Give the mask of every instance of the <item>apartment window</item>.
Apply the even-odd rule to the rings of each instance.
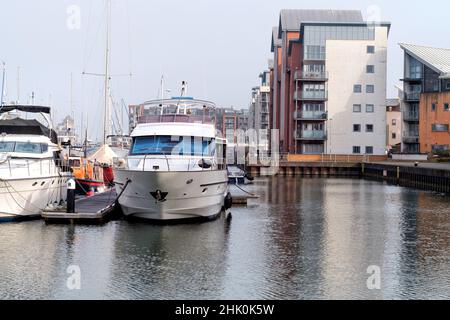
[[[369,74],[371,74],[375,73],[375,66],[373,65],[367,65],[366,68],[366,72]]]
[[[392,133],[392,139],[395,139],[393,140],[397,139],[397,134],[396,133]]]
[[[410,57],[409,61],[410,63],[410,78],[413,79],[420,79],[422,76],[422,64],[414,58]]]
[[[374,105],[372,104],[367,104],[366,107],[366,113],[374,113]]]
[[[436,111],[436,103],[432,103],[432,111]]]
[[[449,130],[449,125],[447,124],[433,124],[432,127],[432,131],[435,132],[448,132]]]
[[[367,53],[370,54],[374,54],[375,52],[375,46],[370,45],[368,46],[367,47]]]
[[[354,85],[354,93],[361,93],[362,91],[362,85]]]
[[[353,107],[353,112],[356,113],[361,113],[362,111],[362,106],[359,104],[354,104]]]
[[[353,132],[361,132],[361,125],[359,124],[354,124],[353,127]]]
[[[434,152],[447,151],[449,150],[449,146],[447,145],[432,145],[432,151]]]
[[[367,85],[366,88],[366,93],[374,93],[375,91],[375,86],[373,85]]]
[[[374,150],[373,146],[366,146],[366,151],[365,153],[370,155],[374,153]]]
[[[392,121],[392,126],[396,126],[397,125],[397,121],[398,120],[394,119]]]
[[[450,104],[446,103],[444,105],[444,111],[449,111],[449,105]]]
[[[373,133],[374,131],[374,125],[370,124],[367,124],[366,127],[366,132],[369,133]]]
[[[353,146],[353,154],[361,154],[361,147],[359,146]]]

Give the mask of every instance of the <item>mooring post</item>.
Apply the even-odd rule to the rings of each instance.
[[[75,197],[76,183],[74,179],[69,179],[67,183],[67,213],[75,213]]]

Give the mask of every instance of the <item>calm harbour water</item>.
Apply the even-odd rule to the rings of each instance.
[[[450,298],[450,198],[443,195],[402,188],[363,180],[287,178],[280,177],[271,179],[259,179],[248,189],[263,196],[249,207],[232,208],[233,218],[229,223],[223,218],[209,223],[172,226],[161,226],[123,221],[113,221],[103,226],[80,226],[46,225],[41,221],[0,225],[0,299],[387,299]],[[69,265],[78,265],[81,269],[81,290],[69,290],[66,285]],[[368,290],[367,285],[367,268],[373,265],[381,267],[381,290]]]

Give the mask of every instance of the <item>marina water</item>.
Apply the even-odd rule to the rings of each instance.
[[[0,299],[262,299],[391,299],[450,298],[450,199],[444,195],[387,185],[381,183],[355,179],[314,179],[277,177],[273,178],[259,178],[247,189],[262,196],[247,207],[232,208],[233,218],[229,221],[224,218],[209,223],[165,226],[119,220],[100,226],[47,225],[41,221],[35,221],[0,225]],[[74,265],[80,269],[80,289],[70,290],[67,283],[71,276],[67,269]],[[380,288],[369,288],[370,267],[379,267]]]

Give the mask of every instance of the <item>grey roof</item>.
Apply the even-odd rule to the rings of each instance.
[[[287,9],[283,9],[280,14],[279,33],[279,38],[281,38],[281,31],[299,31],[301,22],[364,22],[363,17],[361,11],[357,10],[307,10],[299,9],[295,10]]]
[[[450,77],[450,49],[436,48],[416,45],[400,43],[401,48],[405,50],[409,54],[432,69],[441,74],[442,78],[446,78]]]

